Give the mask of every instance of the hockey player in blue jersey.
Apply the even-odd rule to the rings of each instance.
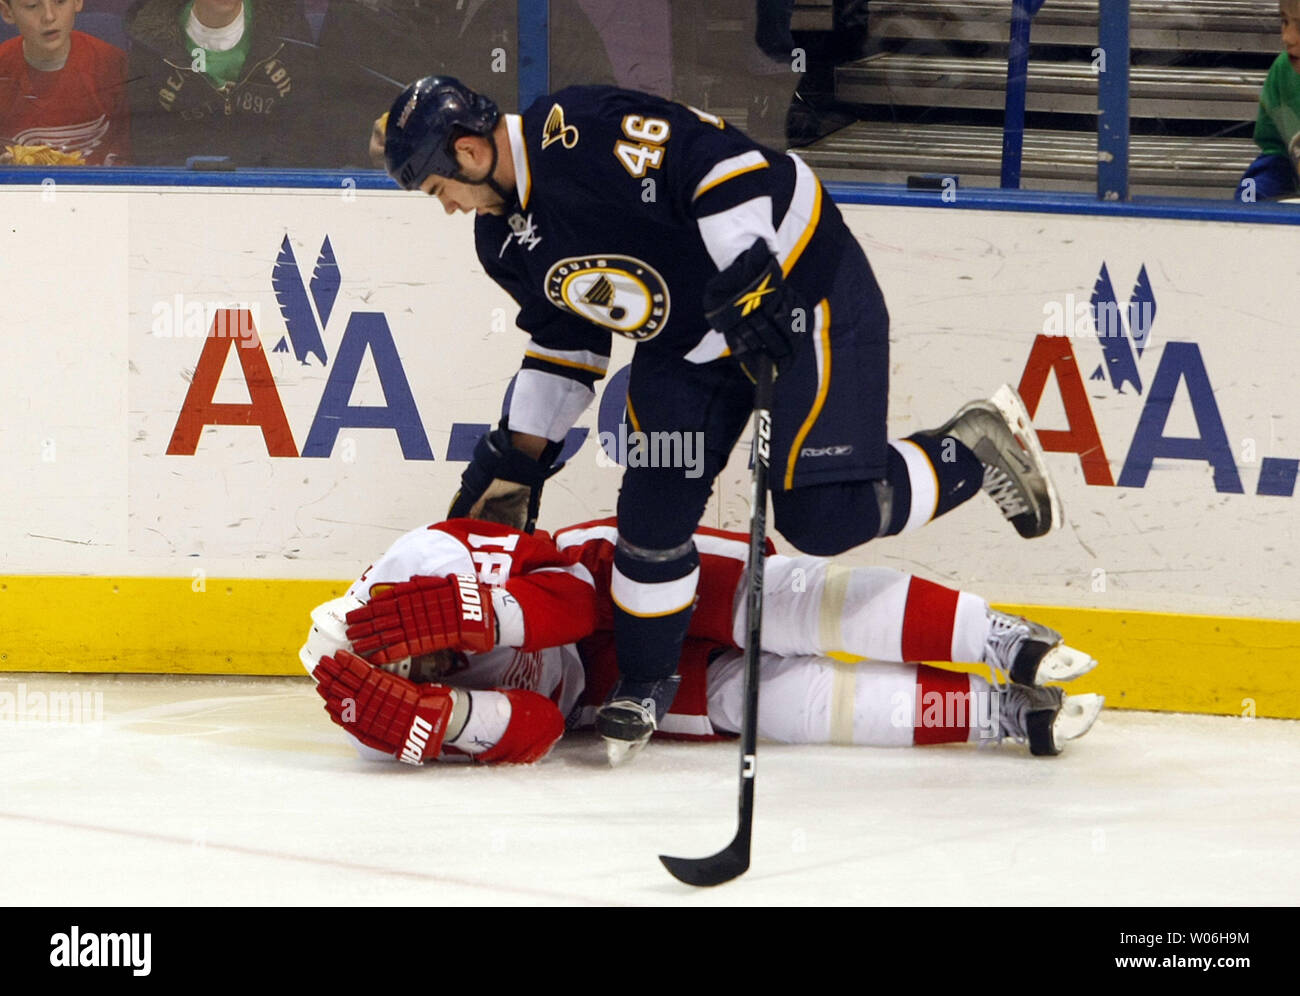
[[[449,77],[427,77],[411,85],[395,100],[383,126],[386,169],[402,188],[438,197],[448,212],[475,211],[476,254],[488,273],[520,306],[517,323],[530,337],[501,426],[480,440],[449,514],[465,515],[495,478],[526,484],[538,495],[570,427],[595,397],[593,383],[605,374],[613,333],[637,341],[625,410],[634,432],[695,434],[703,440],[704,466],[627,467],[618,502],[619,533],[612,583],[620,680],[596,718],[614,763],[645,743],[676,694],[674,669],[693,608],[699,563],[692,537],[713,487],[753,409],[753,388],[744,360],[765,352],[776,364],[771,477],[776,529],[809,554],[833,555],[872,539],[919,527],[985,489],[1024,537],[1040,536],[1060,522],[1060,508],[1028,415],[1013,389],[965,406],[942,428],[887,440],[888,313],[867,259],[813,173],[797,156],[764,148],[713,115],[646,94],[608,87],[572,87],[540,98],[520,115],[501,114],[495,104]]]

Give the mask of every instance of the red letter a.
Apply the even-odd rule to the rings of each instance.
[[[166,451],[167,455],[194,455],[203,428],[208,425],[256,426],[261,428],[269,455],[275,457],[297,457],[298,453],[265,355],[249,312],[245,310],[221,309],[216,312],[170,441]],[[236,351],[251,400],[251,404],[219,404],[212,401],[229,351],[236,342],[241,346]]]
[[[1019,391],[1031,416],[1037,411],[1049,374],[1054,373],[1066,414],[1069,430],[1036,430],[1045,451],[1077,453],[1086,483],[1095,486],[1113,486],[1113,479],[1069,339],[1065,337],[1039,334],[1035,339],[1020,382]]]

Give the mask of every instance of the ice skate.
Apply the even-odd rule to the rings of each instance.
[[[1094,694],[1068,696],[1058,687],[1030,687],[1011,685],[997,692],[998,741],[1009,738],[1028,745],[1033,756],[1048,756],[1060,754],[1065,743],[1083,736],[1092,727],[1104,704],[1104,697]]]
[[[1014,684],[1034,686],[1071,680],[1094,669],[1098,662],[1085,653],[1065,645],[1060,634],[1046,626],[1021,617],[1011,615],[989,608],[988,613],[990,628],[984,651],[983,661],[1004,675]]]
[[[604,741],[610,766],[618,766],[644,747],[669,709],[681,680],[677,674],[656,682],[634,682],[620,678],[604,704],[596,711],[595,726]]]
[[[1062,516],[1060,501],[1047,469],[1043,451],[1026,409],[1016,390],[1009,385],[1002,385],[989,400],[974,401],[962,407],[950,421],[931,435],[954,437],[971,450],[984,466],[983,490],[993,498],[1004,515],[1025,539],[1042,536],[1061,524]]]

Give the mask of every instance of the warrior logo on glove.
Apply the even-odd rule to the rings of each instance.
[[[480,586],[474,577],[464,574],[455,574],[454,578],[460,591],[460,605],[462,622],[482,622],[484,617],[484,598],[481,593]]]
[[[347,614],[347,636],[357,654],[365,655],[372,663],[383,665],[448,649],[482,653],[495,647],[496,623],[489,590],[469,575],[454,574],[446,578],[417,576],[375,594],[370,601]]]

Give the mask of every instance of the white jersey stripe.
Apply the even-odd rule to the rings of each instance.
[[[722,160],[706,173],[697,186],[692,196],[692,200],[696,200],[708,191],[734,177],[753,170],[767,168],[768,164],[764,155],[755,149],[742,154]]]
[[[578,563],[565,566],[557,566],[537,568],[529,573],[534,574],[553,572],[558,573],[565,573],[575,577],[594,588],[595,586],[594,579],[585,565]]]
[[[718,271],[724,270],[752,245],[757,238],[763,238],[772,252],[776,252],[777,234],[772,221],[772,198],[764,195],[741,203],[721,212],[699,218],[697,223],[701,237]]]
[[[744,563],[748,561],[749,548],[748,541],[735,540],[706,534],[697,534],[694,537],[696,548],[702,554],[721,556],[730,558]]]
[[[554,534],[553,540],[558,549],[562,551],[574,546],[578,546],[591,540],[603,540],[615,546],[617,542],[617,528],[608,524],[580,529],[567,529]]]
[[[748,541],[701,533],[696,533],[693,538],[697,551],[702,554],[725,557],[744,563],[748,560]],[[555,534],[553,539],[558,549],[563,550],[594,540],[602,540],[613,545],[617,544],[617,530],[615,526],[600,525],[577,529],[567,529]]]
[[[784,274],[788,274],[795,264],[812,235],[820,218],[821,190],[819,182],[809,167],[796,155],[789,153],[796,166],[796,185],[790,204],[776,234],[776,253]]]

